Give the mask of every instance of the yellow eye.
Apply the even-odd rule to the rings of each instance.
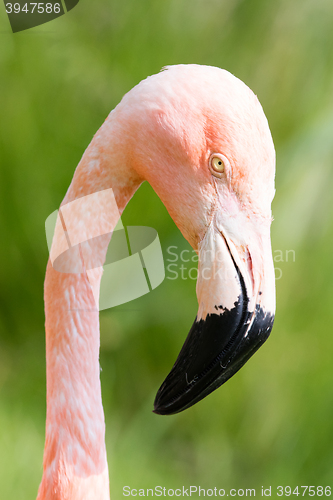
[[[209,161],[209,167],[211,172],[214,176],[218,178],[222,178],[225,174],[225,172],[226,166],[228,170],[228,167],[229,163],[227,158],[223,155],[219,153],[213,153],[210,158]]]
[[[211,163],[212,169],[218,173],[223,173],[224,171],[224,162],[218,157],[213,157],[211,161]]]

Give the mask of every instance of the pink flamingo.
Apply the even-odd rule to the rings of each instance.
[[[120,213],[143,181],[147,180],[159,196],[184,236],[199,254],[199,275],[197,284],[198,314],[173,368],[157,393],[154,412],[161,414],[170,414],[184,410],[204,397],[231,377],[248,359],[268,337],[273,324],[275,307],[275,283],[270,241],[271,204],[274,194],[275,153],[267,121],[257,98],[245,84],[226,71],[217,68],[194,65],[179,65],[147,78],[129,92],[111,113],[93,139],[78,166],[62,205],[96,192],[112,188]],[[45,289],[47,379],[47,411],[43,474],[37,500],[109,500],[109,481],[104,437],[105,425],[101,398],[99,356],[99,315],[94,299],[98,294],[102,270],[92,270],[88,281],[86,271],[76,274],[56,272],[49,261],[46,274]],[[73,213],[71,224],[78,233],[83,231],[79,213]],[[100,215],[100,225],[104,224],[106,207],[97,202],[95,209]],[[106,246],[105,242],[94,249],[103,261]],[[81,251],[82,266],[86,264]]]

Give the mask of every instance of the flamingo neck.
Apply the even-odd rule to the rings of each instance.
[[[55,270],[49,261],[47,269],[45,283],[46,347],[47,377],[47,403],[46,436],[44,453],[43,476],[37,500],[108,500],[110,496],[105,441],[105,423],[101,396],[99,354],[99,313],[94,298],[91,275],[89,281],[86,272],[79,274],[62,273]],[[126,157],[126,144],[115,124],[112,114],[97,133],[84,155],[76,170],[73,180],[64,200],[63,204],[104,189],[112,188],[120,214],[142,181],[121,159]],[[93,287],[99,288],[102,269],[94,269],[94,280]],[[106,249],[101,247],[100,251],[105,254]]]

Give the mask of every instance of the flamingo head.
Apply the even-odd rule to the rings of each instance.
[[[275,282],[270,240],[271,204],[274,195],[275,151],[266,117],[257,98],[245,84],[226,71],[217,68],[191,65],[172,67],[143,81],[125,96],[114,112],[119,113],[119,121],[124,124],[131,166],[139,177],[148,181],[162,200],[179,229],[199,255],[197,294],[199,306],[198,313],[182,349],[171,371],[158,391],[155,402],[155,412],[161,414],[177,413],[193,405],[221,385],[239,370],[268,337],[273,325],[275,310]]]

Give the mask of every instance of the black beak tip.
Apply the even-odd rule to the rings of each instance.
[[[153,413],[164,416],[168,415],[172,415],[180,412],[193,405],[197,401],[192,401],[188,404],[184,403],[184,396],[180,396],[179,398],[175,398],[169,399],[169,394],[168,387],[165,386],[165,383],[163,383],[157,394],[154,402],[154,406]]]
[[[267,339],[272,329],[274,319],[274,315],[263,311],[258,304],[254,319],[250,322],[251,313],[239,315],[239,308],[235,304],[235,308],[220,315],[209,315],[205,320],[195,321],[182,348],[174,366],[158,391],[155,399],[153,413],[161,415],[170,415],[183,411],[198,402],[224,383],[236,373]]]
[[[193,404],[184,406],[180,406],[178,410],[174,408],[180,405],[174,405],[172,402],[168,404],[169,403],[163,404],[162,402],[160,403],[155,400],[154,405],[153,413],[160,415],[166,416],[167,415],[172,415],[180,412],[184,410]]]
[[[154,410],[152,410],[153,413],[159,415],[164,415],[167,413],[164,413],[162,407],[161,409],[157,408],[159,407],[154,405]]]

